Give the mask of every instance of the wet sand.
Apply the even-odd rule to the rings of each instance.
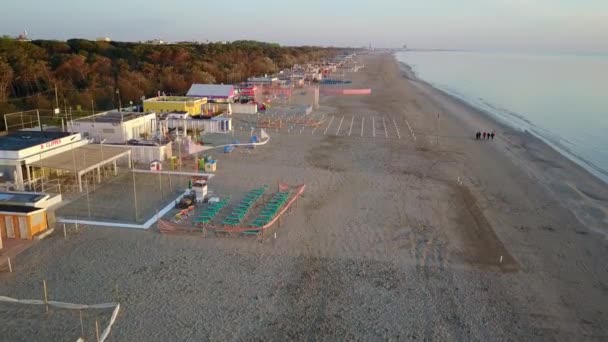
[[[276,231],[277,239],[266,239],[262,244],[251,238],[203,238],[199,236],[165,236],[158,233],[89,227],[71,233],[66,241],[58,234],[30,249],[17,260],[14,274],[0,273],[0,294],[21,298],[40,298],[40,281],[46,278],[53,300],[83,303],[120,302],[123,309],[110,336],[111,340],[376,340],[605,340],[608,335],[608,245],[602,231],[606,226],[607,187],[535,138],[500,125],[477,111],[415,79],[389,55],[360,56],[367,67],[352,76],[353,87],[373,88],[372,96],[350,97],[323,97],[316,115],[328,119],[316,130],[270,132],[271,143],[255,150],[218,154],[218,173],[209,186],[217,193],[237,193],[280,180],[292,184],[307,183],[307,190],[298,206]],[[18,329],[13,323],[7,337],[40,339],[57,333],[34,332],[35,324]],[[78,317],[55,322],[51,327],[71,337]],[[479,129],[495,130],[499,136],[493,141],[476,141],[472,135]],[[12,323],[8,308],[0,320]],[[20,311],[19,322],[25,322],[28,314]]]

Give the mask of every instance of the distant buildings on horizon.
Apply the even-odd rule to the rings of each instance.
[[[184,44],[220,44],[225,45],[231,43],[231,41],[211,41],[207,39],[203,40],[179,41],[175,41],[173,42],[158,38],[147,40],[142,40],[138,41],[138,43],[154,45]],[[368,46],[364,46],[360,47],[361,50],[376,51],[399,50],[408,50],[407,45],[404,44],[402,48],[381,48],[373,47],[371,41]],[[28,36],[27,30],[25,30],[13,39],[19,41],[30,42],[31,40]],[[111,42],[113,41],[110,36],[105,35],[97,37],[94,40],[98,42]],[[325,47],[332,47],[330,44]]]

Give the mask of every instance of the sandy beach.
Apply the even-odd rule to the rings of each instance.
[[[122,310],[109,337],[110,341],[291,340],[606,340],[608,336],[608,186],[531,135],[502,126],[483,113],[417,80],[406,66],[398,64],[392,55],[358,56],[366,67],[351,76],[355,88],[373,88],[372,96],[322,96],[320,109],[313,114],[326,120],[321,127],[271,132],[270,144],[253,150],[214,155],[218,160],[218,172],[209,185],[215,193],[234,195],[264,184],[275,185],[278,181],[307,185],[303,199],[276,231],[277,236],[261,243],[253,238],[204,238],[194,235],[162,235],[157,232],[91,227],[70,230],[67,240],[58,232],[24,253],[15,262],[14,273],[0,272],[0,296],[41,299],[41,280],[46,279],[51,300],[79,303],[119,302]],[[26,309],[13,305],[0,305],[0,319],[4,338],[11,340],[75,340],[80,331],[78,313],[57,310],[41,315],[39,308]],[[85,315],[86,335],[93,339],[95,319],[106,322],[110,313],[96,312]],[[495,141],[475,141],[474,132],[487,129],[497,132]]]

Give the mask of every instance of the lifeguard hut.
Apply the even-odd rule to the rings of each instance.
[[[197,203],[202,203],[207,195],[207,184],[206,180],[202,179],[193,179],[192,190],[194,191]]]

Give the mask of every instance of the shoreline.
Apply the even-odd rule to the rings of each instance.
[[[563,147],[538,133],[534,133],[532,129],[521,128],[515,127],[515,124],[509,123],[507,119],[502,119],[496,115],[487,110],[479,107],[467,100],[438,87],[418,76],[410,65],[397,59],[393,53],[393,56],[403,72],[406,79],[412,82],[418,83],[430,88],[444,96],[448,97],[464,106],[469,107],[470,110],[484,116],[505,131],[510,130],[528,135],[530,139],[535,139],[545,144],[545,145],[587,172],[599,181],[608,186],[608,172],[595,165],[594,163],[579,156],[565,147]],[[517,118],[531,125],[535,125],[522,116]],[[543,127],[536,126],[540,129]]]
[[[472,121],[483,124],[477,126],[486,126],[495,127],[498,133],[498,144],[504,155],[521,169],[526,171],[533,179],[544,186],[564,207],[569,208],[576,218],[591,230],[608,240],[608,182],[541,138],[527,130],[520,130],[498,119],[486,111],[471,104],[463,99],[450,94],[417,77],[412,68],[408,65],[398,60],[393,53],[392,57],[398,65],[403,77],[414,86],[423,91],[443,108],[443,112],[471,128],[471,136],[476,129],[470,126]],[[444,108],[452,104],[461,108],[463,115],[458,115]]]

